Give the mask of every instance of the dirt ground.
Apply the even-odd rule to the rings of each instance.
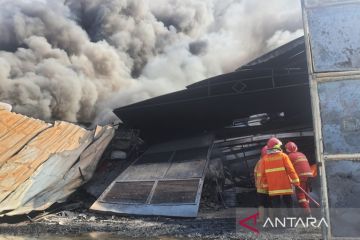
[[[258,235],[238,225],[236,218],[239,209],[256,206],[256,195],[246,192],[246,198],[239,194],[233,199],[228,197],[227,202],[231,202],[242,203],[238,208],[224,207],[226,206],[211,198],[217,194],[211,191],[214,188],[210,182],[209,184],[204,186],[202,198],[197,218],[178,218],[156,217],[124,216],[91,212],[87,210],[96,199],[90,195],[81,191],[77,193],[71,198],[73,203],[81,203],[81,207],[75,209],[70,211],[56,211],[52,214],[47,215],[35,221],[32,215],[32,221],[24,217],[21,222],[9,224],[10,221],[1,223],[2,219],[0,217],[0,240],[43,240],[47,239],[64,240],[74,239],[78,240],[99,239],[120,239],[124,240],[133,239],[160,239],[164,240],[183,239],[235,239],[239,240],[254,239],[299,239],[304,240],[321,239],[321,233],[320,229],[310,228],[267,229],[261,230]],[[105,188],[109,183],[103,183]],[[243,203],[242,199],[247,199]],[[118,173],[113,175],[117,177]],[[112,182],[111,178],[108,182]]]
[[[220,209],[218,210],[204,210],[200,211],[199,216],[195,219],[156,217],[142,217],[106,215],[89,212],[85,210],[75,211],[64,211],[51,215],[49,215],[36,222],[32,222],[28,221],[15,224],[0,223],[0,235],[7,236],[5,239],[11,239],[9,236],[81,236],[81,234],[93,234],[85,238],[77,238],[80,239],[95,239],[91,236],[95,233],[109,233],[112,237],[116,236],[119,239],[203,239],[300,239],[304,240],[311,239],[321,239],[320,229],[310,228],[306,229],[301,227],[293,228],[261,231],[259,235],[253,233],[246,229],[237,228],[237,223],[235,217],[235,209]],[[101,239],[112,239],[108,236]],[[31,238],[20,238],[23,239],[33,239]]]

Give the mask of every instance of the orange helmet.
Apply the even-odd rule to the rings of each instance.
[[[266,146],[264,146],[261,150],[261,157],[264,157],[267,153],[267,151],[268,147]]]
[[[285,146],[286,151],[289,153],[293,152],[297,152],[298,148],[296,144],[293,142],[288,142]]]
[[[267,148],[270,149],[277,149],[281,150],[282,142],[278,139],[274,137],[273,137],[269,139],[267,143]]]

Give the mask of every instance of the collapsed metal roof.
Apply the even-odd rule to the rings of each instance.
[[[206,131],[215,131],[220,134],[239,136],[250,133],[252,134],[264,132],[271,129],[281,128],[292,128],[296,126],[312,127],[311,109],[304,39],[301,37],[245,65],[233,72],[214,77],[189,85],[186,89],[147,100],[116,109],[114,112],[122,121],[130,126],[141,130],[142,137],[149,141],[163,141],[169,138],[176,138]],[[238,127],[230,130],[226,127],[237,125],[233,123],[240,119],[245,120],[254,115],[265,114],[269,117],[266,123],[254,126]]]
[[[50,124],[18,114],[10,112],[9,109],[0,106],[0,214],[12,215],[28,213],[33,210],[44,210],[56,202],[62,202],[81,185],[90,179],[102,154],[113,135],[114,131],[112,127],[99,127],[91,131],[70,123],[61,121]]]

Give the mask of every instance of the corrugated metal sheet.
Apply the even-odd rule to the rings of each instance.
[[[21,214],[29,212],[33,210],[41,210],[46,208],[55,202],[63,201],[78,187],[90,179],[103,152],[113,136],[114,131],[112,127],[98,127],[92,131],[87,130],[79,126],[65,122],[56,122],[52,125],[46,123],[4,110],[0,110],[0,144],[1,148],[0,183],[0,214],[6,211],[8,215]]]
[[[0,167],[13,155],[17,152],[28,142],[38,134],[50,126],[51,125],[42,121],[30,118],[19,114],[13,113],[3,109],[0,109]],[[0,176],[0,181],[2,180]]]
[[[81,149],[80,153],[91,141],[91,136],[89,132],[78,126],[64,122],[56,122],[54,126],[49,128],[42,132],[23,147],[18,153],[7,160],[0,169],[0,202],[6,197],[35,172],[39,166],[49,159],[51,157],[56,157],[56,153],[67,151],[71,155],[70,151],[74,151],[76,149]],[[70,161],[63,161],[64,165]]]

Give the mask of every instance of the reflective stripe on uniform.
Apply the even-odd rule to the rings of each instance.
[[[257,189],[258,194],[259,193],[268,194],[268,191],[263,189]]]
[[[295,179],[291,180],[291,183],[297,183],[301,181],[297,178],[298,179]]]
[[[297,175],[299,176],[308,176],[312,177],[313,176],[312,172],[304,172],[306,173],[301,173]]]
[[[300,159],[296,159],[293,163],[294,164],[300,162],[309,161],[305,158],[298,158]]]
[[[255,176],[260,177],[263,175],[260,173],[259,173]]]
[[[277,168],[273,168],[267,169],[266,168],[265,173],[276,172],[281,171],[285,171],[285,168],[284,167],[281,167]]]
[[[304,199],[300,199],[299,198],[298,203],[306,202],[310,202],[308,200]]]
[[[265,160],[268,162],[273,161],[278,161],[276,160],[281,161],[282,161],[282,159],[278,157],[269,157]]]
[[[275,190],[269,191],[269,194],[272,194],[270,195],[275,194],[288,193],[292,194],[293,192],[293,190],[291,189],[285,189],[281,190]]]

